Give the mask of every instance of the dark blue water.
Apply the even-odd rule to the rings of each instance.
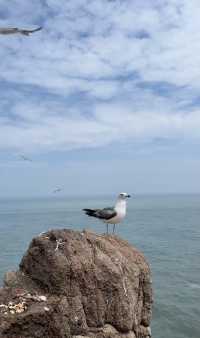
[[[117,227],[118,234],[143,251],[151,265],[153,275],[154,297],[155,301],[153,314],[152,329],[154,338],[200,338],[200,196],[187,196],[137,196],[129,201],[127,217],[123,224]],[[105,225],[84,216],[81,210],[84,207],[103,207],[111,204],[112,198],[88,198],[66,199],[9,200],[0,200],[0,281],[6,271],[17,269],[18,264],[32,237],[45,230],[66,227],[76,229],[88,228],[103,233]]]

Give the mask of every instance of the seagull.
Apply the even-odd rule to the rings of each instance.
[[[21,160],[26,161],[32,162],[33,161],[29,158],[23,155],[19,155],[19,158],[20,156]]]
[[[115,232],[115,225],[123,220],[126,215],[126,199],[131,197],[129,194],[125,193],[120,193],[118,196],[116,203],[114,207],[108,207],[101,209],[83,209],[84,212],[85,210],[86,215],[97,218],[101,220],[105,223],[107,224],[107,235],[108,233],[108,224],[113,224],[113,235]]]
[[[57,188],[54,190],[53,191],[54,194],[57,193],[61,192],[63,190],[61,188]]]
[[[0,34],[6,35],[15,34],[19,34],[23,35],[28,36],[33,33],[41,30],[42,28],[43,27],[39,27],[35,29],[29,30],[31,29],[22,29],[15,27],[13,28],[0,28]]]

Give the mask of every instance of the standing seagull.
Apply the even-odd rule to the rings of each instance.
[[[117,199],[116,203],[114,207],[109,207],[102,209],[83,209],[88,216],[91,216],[97,218],[101,220],[105,223],[107,224],[107,235],[108,233],[108,224],[113,224],[113,233],[115,233],[115,225],[123,220],[126,215],[126,199],[131,197],[129,194],[125,193],[120,193]]]

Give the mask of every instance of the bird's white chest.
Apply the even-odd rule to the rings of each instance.
[[[126,215],[126,203],[124,203],[124,201],[121,203],[117,203],[115,207],[115,209],[117,213],[117,215],[110,219],[107,223],[114,224],[120,223],[124,218]]]
[[[115,216],[109,220],[108,219],[107,223],[114,224],[120,223],[124,218],[125,217],[125,213],[123,212],[118,213],[116,216]]]

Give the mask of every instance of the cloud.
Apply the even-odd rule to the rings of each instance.
[[[194,138],[199,142],[199,129],[200,125],[198,104],[200,83],[199,38],[200,25],[199,20],[200,11],[197,1],[172,0],[160,2],[154,1],[143,2],[134,0],[92,2],[88,0],[58,1],[50,0],[29,4],[24,0],[19,3],[13,0],[6,7],[2,4],[0,19],[1,26],[14,25],[29,27],[43,25],[45,29],[30,37],[1,37],[1,48],[0,53],[1,61],[0,88],[1,92],[0,149],[24,149],[28,151],[47,151],[105,146],[106,144],[142,140],[149,140],[161,137],[172,139],[185,139],[191,142]]]
[[[0,119],[1,128],[0,141],[0,147],[26,151],[38,151],[42,152],[52,150],[64,150],[99,147],[114,142],[123,142],[133,140],[145,140],[152,139],[156,137],[164,138],[192,140],[199,140],[200,117],[199,110],[195,110],[190,113],[162,112],[153,110],[145,111],[134,110],[129,106],[124,104],[108,103],[96,104],[93,109],[94,113],[91,115],[81,114],[79,109],[69,108],[67,116],[64,112],[64,107],[53,102],[52,105],[48,105],[32,103],[32,107],[26,106],[22,103],[15,106],[14,110],[18,117],[13,122],[8,116]],[[50,108],[55,105],[57,109],[53,114]]]

